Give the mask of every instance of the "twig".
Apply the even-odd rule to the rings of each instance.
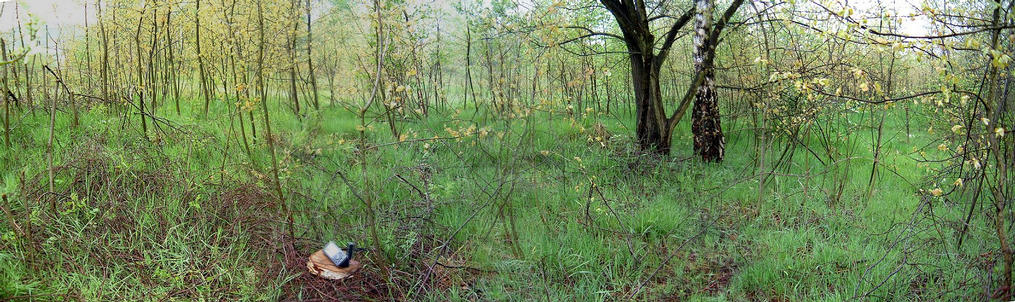
[[[21,227],[17,223],[14,215],[9,211],[5,205],[9,203],[7,194],[2,194],[1,196],[4,204],[0,205],[0,209],[6,214],[8,218],[7,220],[11,225],[18,233],[19,236],[24,238],[27,237],[25,233]]]

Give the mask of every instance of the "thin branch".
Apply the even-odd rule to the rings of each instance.
[[[677,37],[677,32],[689,22],[696,11],[694,6],[678,18],[667,33],[663,44],[658,54],[657,64],[661,66],[669,52]]]

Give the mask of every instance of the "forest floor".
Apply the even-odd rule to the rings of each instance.
[[[850,300],[861,297],[949,300],[979,293],[985,289],[962,288],[958,278],[939,278],[943,275],[983,272],[982,259],[949,259],[938,247],[956,243],[939,240],[956,230],[929,227],[928,217],[964,217],[964,208],[919,193],[930,166],[916,162],[916,149],[931,144],[919,130],[907,138],[902,109],[888,109],[877,173],[871,182],[874,133],[843,133],[828,143],[847,155],[832,161],[784,140],[769,140],[764,165],[755,158],[758,139],[749,120],[723,120],[729,146],[723,164],[703,163],[691,157],[689,126],[679,124],[671,157],[640,155],[632,150],[633,119],[626,109],[612,113],[514,112],[493,114],[487,108],[434,110],[429,117],[397,122],[398,139],[384,121],[368,126],[369,148],[357,146],[359,120],[350,110],[328,105],[299,119],[286,108],[273,107],[271,120],[285,202],[275,199],[270,156],[258,109],[254,134],[245,129],[250,153],[240,140],[239,121],[217,104],[205,119],[197,102],[185,102],[182,115],[164,105],[157,114],[162,120],[142,135],[136,115],[101,105],[81,113],[79,127],[71,128],[69,114],[57,114],[53,160],[54,190],[49,189],[47,145],[50,133],[47,111],[25,112],[12,122],[15,146],[0,153],[5,222],[0,225],[0,300],[198,300],[348,299],[353,300],[547,300],[551,301],[656,300]],[[354,279],[327,283],[305,273],[305,257],[330,240],[359,242],[366,267]],[[978,250],[991,230],[973,228],[963,249]],[[871,120],[873,114],[859,111],[844,119],[861,124]],[[912,129],[926,129],[929,121],[911,120]],[[820,138],[804,135],[804,143],[814,148]]]

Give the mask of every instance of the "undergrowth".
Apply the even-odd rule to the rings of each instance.
[[[919,194],[918,184],[927,170],[908,157],[914,147],[927,143],[920,136],[897,136],[885,145],[882,170],[871,189],[869,141],[835,143],[854,158],[829,165],[800,150],[766,175],[766,186],[760,189],[753,130],[744,122],[728,122],[728,160],[719,166],[691,159],[687,125],[678,125],[673,156],[663,158],[635,153],[630,135],[634,119],[624,114],[518,113],[513,119],[484,109],[476,113],[447,109],[426,118],[398,121],[405,137],[392,138],[385,123],[371,123],[367,142],[357,142],[356,117],[334,105],[300,118],[273,107],[280,176],[286,196],[281,202],[273,193],[265,136],[258,132],[247,154],[229,119],[203,119],[196,104],[181,115],[165,112],[165,125],[145,133],[115,109],[97,105],[81,116],[81,127],[72,130],[64,114],[57,120],[52,192],[47,161],[48,115],[23,114],[14,124],[16,147],[2,153],[5,223],[0,225],[0,298],[15,300],[565,300],[847,300],[870,291],[872,297],[902,297],[913,300],[961,298],[977,289],[953,290],[994,267],[983,260],[939,256],[953,229],[931,228],[922,213],[931,207],[942,217],[961,217],[962,208]],[[340,282],[323,281],[305,272],[306,257],[328,240],[358,242],[365,267],[355,278]],[[371,243],[363,198],[373,198],[380,243]],[[901,134],[901,116],[889,114],[888,133]],[[990,230],[974,229],[970,240],[989,240]],[[972,255],[985,247],[970,243],[962,247]],[[213,107],[211,115],[226,115],[225,108]],[[388,263],[390,276],[377,266]]]

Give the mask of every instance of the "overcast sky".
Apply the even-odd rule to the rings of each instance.
[[[896,14],[900,16],[907,16],[914,13],[920,15],[920,7],[926,2],[923,0],[840,0],[852,7],[859,11],[869,10],[877,6],[878,1],[888,8],[894,9]],[[906,17],[901,23],[901,27],[897,32],[915,36],[926,35],[930,32],[926,27],[930,27],[930,21],[923,16],[919,16],[914,20],[910,20]]]
[[[52,26],[76,26],[85,24],[84,3],[82,0],[0,0],[3,10],[0,16],[0,30],[8,30],[17,26],[17,21],[15,13],[15,3],[17,3],[19,12],[22,18],[22,23],[27,21],[26,14],[31,13],[41,21]],[[90,16],[88,22],[94,22],[94,7],[90,7],[88,12]]]
[[[86,21],[84,5],[86,1],[91,4],[95,0],[0,0],[3,9],[0,13],[0,31],[5,31],[17,27],[17,21],[14,4],[18,3],[22,22],[27,22],[27,13],[30,13],[52,28],[60,28],[67,29],[84,25]],[[912,12],[919,12],[919,8],[925,0],[837,0],[841,3],[848,3],[858,11],[862,11],[875,6],[879,1],[887,6],[893,8],[901,15],[906,15]],[[912,35],[920,35],[928,33],[925,28],[929,23],[923,18],[915,20],[903,22],[900,32]],[[87,19],[90,24],[94,24],[95,6],[89,6]],[[452,1],[454,0],[435,0],[439,2]]]

